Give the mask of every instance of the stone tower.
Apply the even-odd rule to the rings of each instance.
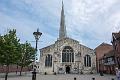
[[[62,39],[67,37],[66,29],[65,20],[64,9],[64,5],[62,0],[62,4],[61,17],[60,25],[59,34],[59,39]]]

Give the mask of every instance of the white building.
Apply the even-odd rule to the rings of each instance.
[[[59,37],[57,41],[55,41],[55,43],[49,46],[45,47],[41,49],[40,50],[40,59],[39,68],[39,72],[45,74],[45,73],[49,74],[58,73],[89,73],[94,72],[92,73],[96,72],[96,56],[94,50],[87,47],[79,43],[78,41],[71,38],[67,37],[66,32],[65,19],[64,10],[64,6],[62,2],[61,18],[60,24]]]

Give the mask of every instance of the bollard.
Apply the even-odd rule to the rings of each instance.
[[[113,80],[114,80],[114,78],[110,79]]]
[[[95,80],[95,78],[92,78],[92,80]]]
[[[76,77],[74,77],[74,80],[76,80]]]

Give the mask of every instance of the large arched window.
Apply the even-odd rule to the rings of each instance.
[[[69,46],[65,46],[62,52],[62,62],[74,62],[74,53],[73,49]]]
[[[84,58],[84,63],[85,67],[91,67],[91,57],[88,55],[87,54]]]
[[[45,67],[52,67],[52,55],[48,54],[45,59]]]

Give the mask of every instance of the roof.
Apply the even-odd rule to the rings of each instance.
[[[102,43],[93,50],[95,50],[100,47],[103,46],[111,46],[111,47],[113,46],[107,43],[103,43],[105,42]]]
[[[116,33],[112,33],[112,34],[116,39],[120,38],[120,32]]]
[[[45,50],[49,48],[54,47],[54,44],[52,44],[50,45],[40,49],[38,50]]]

